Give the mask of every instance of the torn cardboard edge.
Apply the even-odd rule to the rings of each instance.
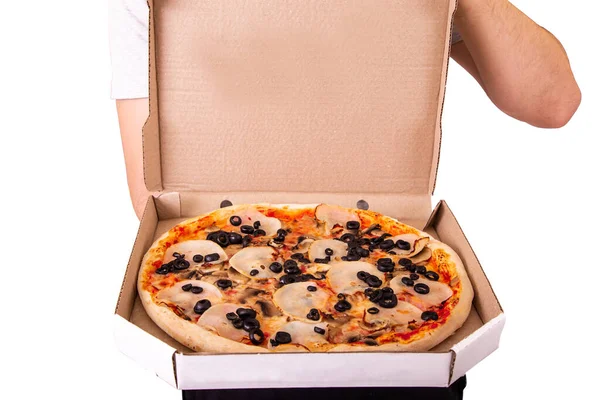
[[[149,197],[125,276],[115,312],[115,338],[121,351],[155,373],[170,384],[180,389],[284,387],[365,386],[448,386],[497,348],[504,323],[504,314],[480,265],[457,221],[445,201],[440,201],[433,212],[425,229],[429,233],[451,246],[460,256],[470,277],[475,294],[472,312],[462,328],[431,351],[418,353],[347,353],[273,354],[220,354],[194,353],[171,338],[151,321],[145,312],[137,294],[137,277],[142,258],[155,239],[179,221],[195,215],[187,215],[174,219],[161,220],[157,211],[162,208],[169,215],[169,204],[177,210],[179,204],[168,195],[164,204],[161,197],[157,198]],[[395,364],[394,374],[388,376],[379,372],[372,377],[368,371],[360,371],[360,378],[347,379],[341,374],[322,382],[314,377],[326,376],[336,364],[340,369],[350,362],[356,365],[368,365],[361,362],[381,362],[388,359]],[[245,377],[243,369],[235,374],[223,374],[232,369],[228,357],[244,358],[272,374],[258,379],[255,374]],[[298,377],[296,369],[306,361],[305,357],[310,357],[312,375],[292,380],[288,377]],[[398,374],[398,365],[411,365],[410,371]],[[202,377],[198,373],[199,369],[203,371]],[[245,361],[238,365],[248,365]]]

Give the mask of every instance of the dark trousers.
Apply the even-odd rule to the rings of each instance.
[[[301,388],[279,389],[239,389],[217,390],[189,390],[183,391],[183,400],[303,400],[360,400],[364,399],[385,400],[462,400],[464,388],[466,387],[466,377],[462,377],[447,388],[415,388],[411,387],[403,388]]]

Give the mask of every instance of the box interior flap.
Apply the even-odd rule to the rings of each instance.
[[[182,2],[153,0],[150,39],[150,116],[144,130],[144,156],[146,184],[150,190],[217,192],[344,192],[430,194],[434,187],[440,140],[440,125],[449,49],[451,21],[455,6],[454,0],[303,1],[281,0],[234,0],[223,2]]]

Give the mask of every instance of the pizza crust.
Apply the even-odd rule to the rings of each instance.
[[[224,353],[265,353],[272,352],[265,348],[233,341],[222,337],[201,326],[179,317],[167,307],[160,306],[154,302],[150,293],[143,288],[145,270],[153,267],[148,261],[152,254],[151,250],[159,246],[160,241],[168,237],[169,232],[165,232],[153,244],[143,258],[138,277],[138,291],[142,304],[150,318],[163,330],[177,341],[197,352]],[[433,250],[442,249],[448,254],[461,283],[461,294],[457,303],[445,323],[433,330],[427,332],[426,336],[409,343],[389,343],[376,346],[359,346],[347,344],[332,345],[327,352],[388,352],[425,351],[444,341],[463,325],[469,315],[474,294],[473,289],[464,266],[456,253],[448,246],[436,240],[428,234],[403,224],[399,221],[390,217],[383,216],[382,230],[392,224],[398,223],[411,229],[420,236],[430,238],[427,246]],[[235,205],[224,208],[183,221],[178,225],[184,225],[212,215],[217,220],[224,218],[237,210],[241,210],[251,206],[258,207],[287,208],[291,210],[313,209],[319,204],[269,204],[264,203],[252,205]],[[280,347],[276,352],[287,351]],[[363,211],[358,209],[357,213],[361,215]]]

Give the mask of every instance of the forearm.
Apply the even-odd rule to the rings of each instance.
[[[564,125],[574,113],[580,103],[580,92],[572,73],[566,53],[558,40],[550,33],[539,26],[506,0],[459,0],[459,7],[455,17],[455,24],[462,37],[471,59],[461,63],[472,63],[477,71],[470,71],[478,80],[490,98],[501,110],[517,119],[542,127],[556,127]]]
[[[149,194],[145,186],[143,174],[142,133],[142,128],[148,116],[148,98],[143,99],[117,100],[117,109],[127,175],[127,179],[132,203],[137,216],[141,218],[147,198]]]

